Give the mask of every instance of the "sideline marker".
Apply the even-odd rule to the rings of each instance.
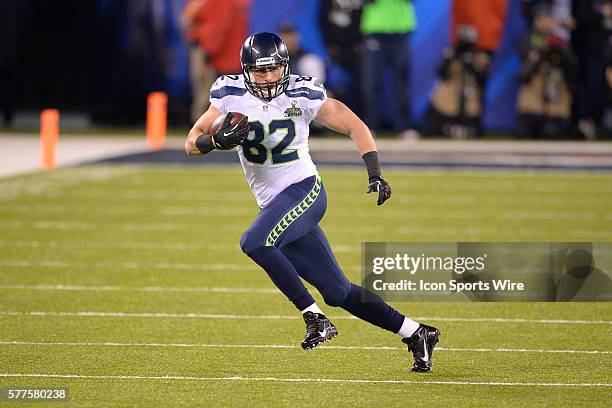
[[[56,149],[58,141],[59,131],[59,111],[56,109],[44,109],[41,113],[41,126],[40,131],[42,168],[46,170],[52,169],[56,167]]]
[[[167,94],[162,92],[153,92],[148,95],[147,106],[147,141],[149,148],[155,150],[163,148],[166,142],[167,120]]]

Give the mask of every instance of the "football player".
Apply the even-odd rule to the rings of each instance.
[[[412,371],[425,372],[431,369],[432,352],[440,334],[436,328],[415,322],[391,307],[375,294],[348,281],[338,264],[326,237],[319,224],[326,210],[326,195],[324,186],[308,151],[309,123],[314,120],[333,130],[350,135],[365,163],[368,175],[368,193],[377,193],[377,204],[382,205],[391,195],[391,187],[381,175],[375,143],[368,127],[345,104],[326,96],[325,88],[316,78],[292,75],[289,71],[289,58],[286,44],[275,34],[263,32],[247,37],[241,51],[242,75],[223,75],[211,87],[209,109],[199,118],[189,133],[185,145],[187,155],[208,154],[211,150],[236,148],[249,185],[261,210],[251,225],[242,236],[240,244],[242,251],[265,270],[273,282],[303,315],[306,325],[306,335],[300,346],[307,350],[338,335],[338,331],[315,302],[301,280],[311,283],[322,295],[327,305],[342,308],[358,318],[399,335],[414,357]],[[215,134],[210,134],[211,125],[220,115],[228,113]],[[232,111],[247,115],[238,121],[232,121]]]

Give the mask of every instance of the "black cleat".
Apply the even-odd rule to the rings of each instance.
[[[402,340],[403,343],[407,344],[409,351],[413,354],[414,364],[411,371],[416,372],[427,372],[431,370],[431,363],[433,350],[438,341],[438,338],[441,334],[439,330],[433,327],[421,324],[420,324],[419,328],[409,337]]]
[[[308,311],[302,315],[306,324],[307,333],[301,345],[304,350],[309,350],[314,348],[319,344],[330,340],[338,334],[336,327],[327,319],[325,315]]]

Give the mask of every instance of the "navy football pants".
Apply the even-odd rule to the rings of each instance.
[[[400,329],[404,316],[385,304],[378,296],[356,285],[350,283],[339,266],[326,237],[318,224],[325,214],[327,199],[321,179],[317,176],[311,176],[286,188],[262,209],[247,231],[242,235],[240,244],[243,251],[264,269],[275,284],[299,310],[303,310],[315,302],[301,281],[300,277],[314,286],[322,295],[326,303],[331,306],[339,306],[356,316],[395,333]],[[368,296],[368,303],[361,300]]]

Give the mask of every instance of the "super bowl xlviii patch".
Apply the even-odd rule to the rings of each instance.
[[[284,113],[285,117],[293,117],[302,116],[302,110],[296,106],[298,102],[294,101],[290,101],[292,106],[290,108],[286,109]]]

